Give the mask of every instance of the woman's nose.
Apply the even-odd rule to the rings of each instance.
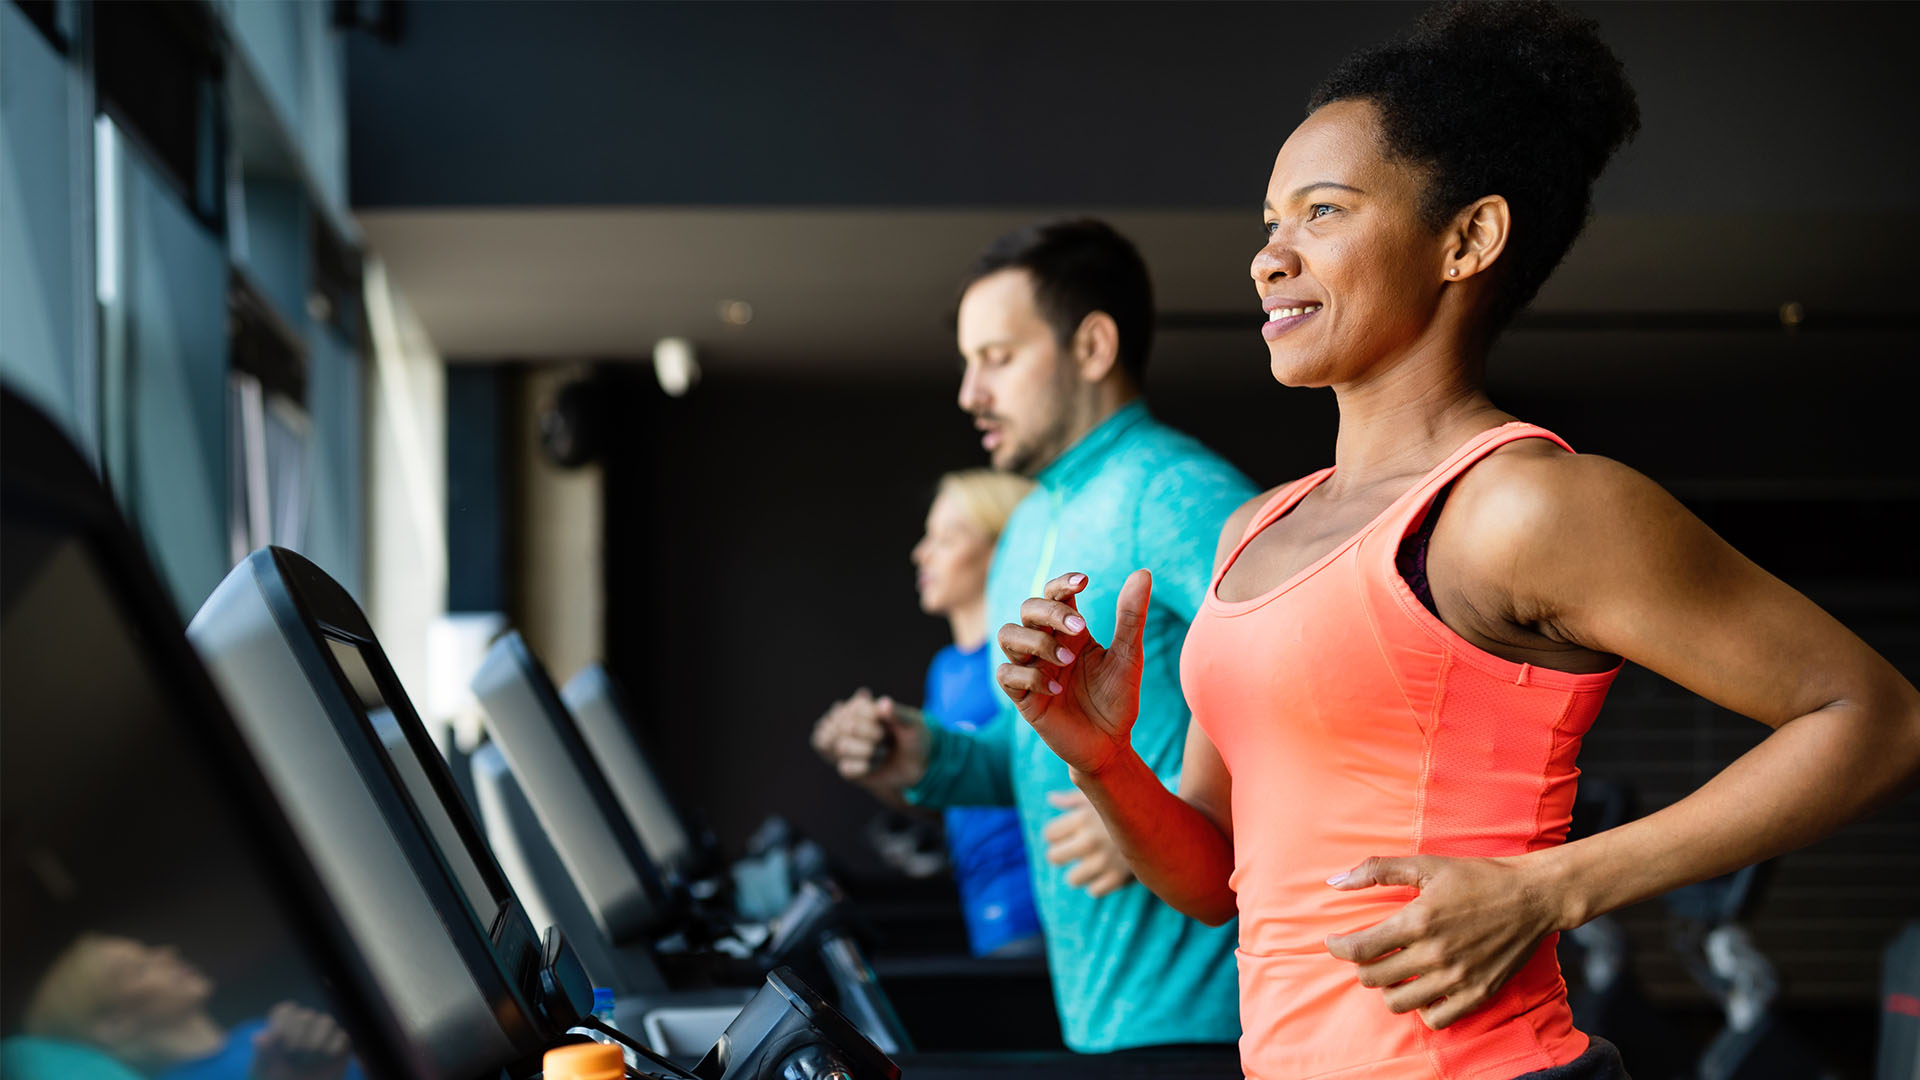
[[[1270,283],[1297,275],[1299,266],[1296,253],[1290,247],[1276,240],[1261,248],[1253,258],[1250,269],[1250,275],[1256,283]]]

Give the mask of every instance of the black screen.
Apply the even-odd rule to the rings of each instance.
[[[375,735],[468,902],[485,927],[490,929],[507,895],[490,884],[438,791],[429,778],[421,753],[438,754],[429,742],[424,748],[415,746],[394,714],[356,644],[329,636],[325,640],[359,699]]]
[[[222,769],[207,717],[186,715],[179,683],[162,676],[136,622],[128,617],[88,542],[11,519],[4,526],[0,619],[0,970],[0,1071],[11,1080],[150,1075],[222,1052],[257,1076],[284,1072],[291,1061],[330,1072],[349,1051],[310,951],[261,860],[261,835],[247,830],[249,808]]]

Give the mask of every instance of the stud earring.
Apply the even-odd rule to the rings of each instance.
[[[1457,277],[1459,273],[1458,267],[1449,268],[1448,272],[1450,277]]]

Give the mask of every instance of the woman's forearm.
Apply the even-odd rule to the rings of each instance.
[[[1913,779],[1920,760],[1920,700],[1896,690],[1875,702],[1840,702],[1786,723],[1691,795],[1651,815],[1597,835],[1537,855],[1561,902],[1563,930],[1611,911],[1770,858],[1812,842],[1896,796]]]
[[[1129,749],[1104,770],[1092,775],[1073,770],[1073,779],[1094,806],[1137,878],[1171,907],[1209,925],[1221,925],[1236,915],[1236,898],[1228,883],[1234,867],[1231,839],[1202,812],[1169,790],[1137,754]]]

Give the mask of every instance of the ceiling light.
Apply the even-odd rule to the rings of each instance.
[[[693,344],[685,338],[671,337],[658,340],[653,351],[653,361],[656,377],[661,388],[668,396],[677,398],[683,396],[699,381],[700,371]]]

